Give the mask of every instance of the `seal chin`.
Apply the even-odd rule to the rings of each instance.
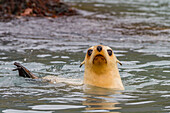
[[[105,57],[103,55],[99,54],[95,56],[93,60],[93,64],[98,64],[107,63],[107,61]]]

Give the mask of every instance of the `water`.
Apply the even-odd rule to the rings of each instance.
[[[61,17],[56,19],[40,18],[23,18],[5,23],[0,21],[0,111],[4,113],[77,113],[82,112],[105,113],[124,112],[128,113],[149,112],[162,112],[166,113],[170,112],[170,104],[169,100],[170,96],[170,27],[169,15],[170,17],[170,4],[169,0],[114,0],[92,0],[94,1],[86,0],[73,0],[65,1],[77,8],[81,15],[69,17]],[[51,84],[19,77],[17,72],[10,71],[14,68],[13,63],[16,61],[21,63],[29,69],[35,74],[41,77],[49,75],[70,78],[76,78],[83,79],[84,67],[79,68],[79,64],[83,61],[87,48],[98,44],[109,45],[114,51],[118,59],[122,62],[123,66],[119,66],[120,73],[125,89],[124,91],[115,91],[99,88],[92,87],[87,90],[83,90],[83,86],[77,86],[61,83]]]

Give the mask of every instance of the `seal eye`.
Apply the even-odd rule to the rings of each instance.
[[[107,50],[107,51],[110,57],[112,54],[112,50]]]
[[[88,51],[88,55],[91,56],[91,55],[93,51],[94,50],[90,49]]]

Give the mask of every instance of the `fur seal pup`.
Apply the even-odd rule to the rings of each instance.
[[[98,46],[93,46],[89,48],[87,52],[84,61],[80,64],[80,68],[83,64],[85,64],[85,68],[83,84],[88,85],[100,87],[105,88],[109,88],[117,90],[124,90],[124,89],[118,69],[117,64],[118,62],[121,66],[122,65],[119,60],[118,60],[114,54],[112,49],[110,47],[101,45],[96,45]],[[45,81],[53,83],[60,82],[65,82],[70,81],[67,83],[71,84],[72,83],[78,85],[82,85],[81,80],[77,79],[77,80],[68,80],[65,78],[61,78],[53,76],[46,76],[42,78],[44,82]],[[17,68],[13,70],[15,71],[18,70],[19,74],[19,76],[26,77],[34,79],[38,79],[38,77],[36,76],[23,66],[19,63],[15,62],[14,65],[18,67]],[[72,81],[74,82],[71,82]],[[78,84],[77,82],[78,81]]]
[[[118,62],[121,66],[122,65],[119,60],[118,60],[114,54],[112,49],[110,47],[101,45],[96,45],[98,46],[93,46],[89,48],[87,52],[84,61],[80,64],[80,68],[84,63],[85,65],[84,80],[84,84],[100,87],[105,88],[110,88],[118,90],[124,90],[124,86],[123,86],[117,65]]]

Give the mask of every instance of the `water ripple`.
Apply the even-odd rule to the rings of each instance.
[[[34,110],[58,110],[71,109],[78,109],[86,107],[85,106],[71,105],[36,105],[34,106],[30,106],[30,108],[32,108]]]

